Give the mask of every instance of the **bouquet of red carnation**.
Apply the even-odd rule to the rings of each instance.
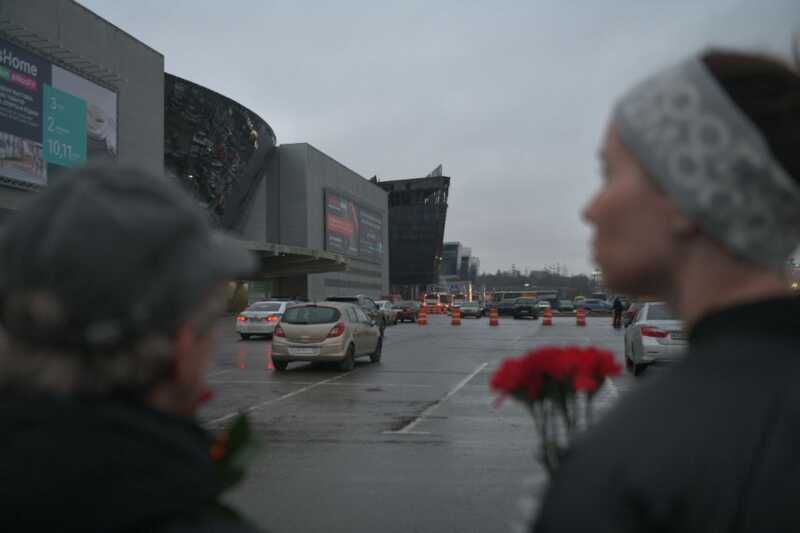
[[[607,377],[619,374],[621,367],[615,360],[612,352],[592,347],[562,347],[550,346],[531,350],[524,356],[506,359],[492,377],[491,387],[505,397],[510,396],[522,402],[531,412],[542,440],[542,446],[538,456],[551,476],[557,470],[560,459],[581,425],[590,425],[592,417],[592,402],[596,393]]]

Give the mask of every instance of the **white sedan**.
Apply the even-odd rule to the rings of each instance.
[[[384,323],[387,325],[393,325],[397,324],[398,320],[399,310],[394,308],[393,302],[386,300],[379,300],[375,302],[380,310],[384,317]]]
[[[278,301],[260,301],[252,304],[239,314],[236,318],[236,331],[245,341],[254,335],[272,335],[276,326],[288,307],[296,302]]]
[[[646,365],[657,362],[667,362],[679,360],[685,355],[687,340],[683,323],[667,306],[666,302],[649,302],[642,305],[625,330],[624,343],[626,365],[636,377]]]

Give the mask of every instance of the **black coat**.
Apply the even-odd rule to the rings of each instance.
[[[3,395],[0,399],[0,499],[0,531],[154,531],[185,532],[214,531],[243,533],[256,531],[218,503],[221,490],[209,452],[210,437],[189,419],[171,416],[133,404],[107,401],[81,402],[75,400]]]
[[[620,400],[619,404],[572,450],[552,484],[534,529],[536,533],[583,531],[606,532],[800,532],[800,322],[800,300],[786,298],[740,306],[703,318],[690,333],[690,351],[687,359]]]

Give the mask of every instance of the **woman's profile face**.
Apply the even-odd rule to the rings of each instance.
[[[608,287],[620,292],[630,294],[664,294],[672,284],[676,264],[680,261],[680,252],[676,229],[678,223],[686,220],[667,196],[647,178],[641,165],[630,154],[619,139],[613,124],[607,130],[600,153],[604,180],[601,188],[593,197],[583,211],[583,217],[592,225],[594,232],[592,243],[594,259],[602,271],[604,280]]]

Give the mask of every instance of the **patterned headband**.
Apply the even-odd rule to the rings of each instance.
[[[787,259],[800,243],[800,185],[789,176],[772,154],[760,131],[736,105],[699,59],[690,58],[643,81],[625,94],[614,108],[613,121],[622,142],[635,156],[650,176],[676,203],[682,212],[736,255],[778,272],[785,271]]]

